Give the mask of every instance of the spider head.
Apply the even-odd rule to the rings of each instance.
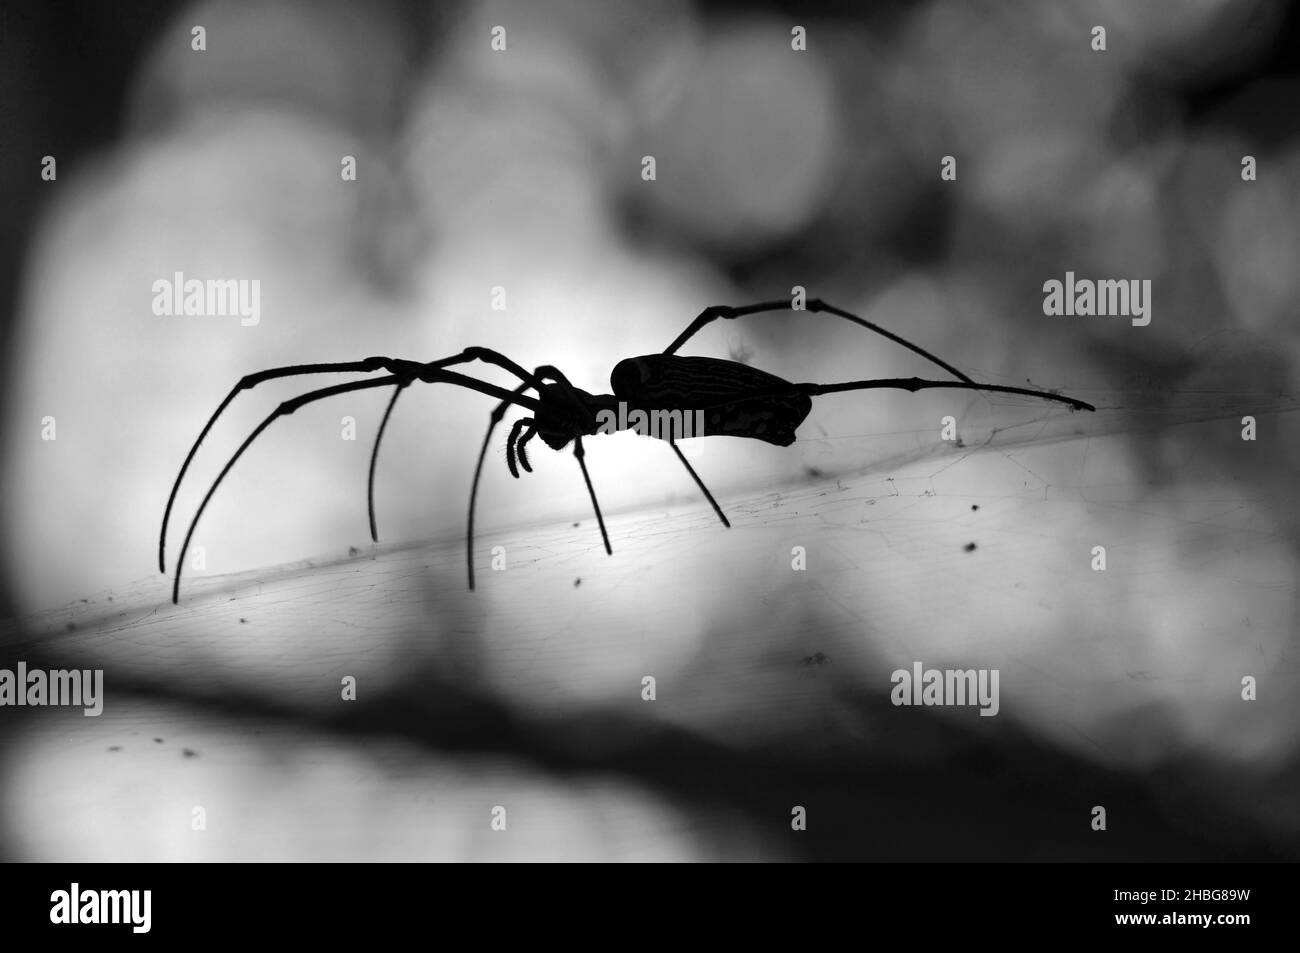
[[[556,384],[544,384],[539,390],[540,408],[534,413],[534,425],[538,435],[552,450],[562,450],[576,437],[596,434],[599,429],[597,415],[603,409],[616,409],[617,403],[612,395],[593,395],[583,390]]]

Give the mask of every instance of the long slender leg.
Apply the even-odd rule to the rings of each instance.
[[[1025,388],[965,381],[961,382],[933,381],[914,378],[887,379],[847,382],[823,385],[815,384],[798,384],[794,387],[812,396],[851,391],[881,388],[901,389],[915,392],[920,390],[938,388],[959,389],[1020,395],[1066,404],[1073,409],[1095,411],[1096,407],[1086,402],[1067,396]]]
[[[237,461],[261,433],[280,417],[291,414],[304,405],[333,396],[371,388],[411,383],[407,376],[391,375],[383,377],[345,383],[312,391],[281,403],[246,439],[221,471],[202,501],[188,528],[177,564],[173,593],[173,603],[178,601],[179,584],[185,556],[199,520],[218,487]],[[419,379],[428,383],[446,383],[457,384],[506,402],[537,410],[539,406],[537,401],[522,395],[522,390],[515,392],[450,371],[421,369]]]
[[[713,496],[674,440],[670,438],[669,443],[679,459],[706,498],[725,527],[730,528],[730,523]]]
[[[428,382],[421,374],[462,363],[478,360],[503,368],[523,380],[529,379],[527,372],[517,364],[498,352],[487,348],[471,347],[452,357],[428,363],[374,356],[358,361],[291,365],[266,370],[245,376],[234,386],[217,408],[199,434],[186,457],[174,482],[165,509],[159,539],[159,572],[165,572],[165,550],[167,530],[179,488],[200,446],[221,415],[239,393],[271,380],[308,374],[370,372],[385,370],[402,377],[417,377]]]
[[[1089,403],[1067,396],[1031,389],[1001,385],[959,381],[938,381],[915,378],[892,378],[827,384],[805,383],[793,383],[779,390],[745,392],[734,394],[723,401],[695,409],[705,411],[744,401],[801,393],[811,397],[835,393],[872,389],[899,389],[914,392],[927,389],[956,389],[1022,395],[1065,404],[1073,409],[1095,411],[1095,407]]]
[[[787,298],[740,307],[718,306],[710,307],[701,312],[663,353],[672,354],[709,323],[720,318],[733,319],[762,312],[791,311],[791,303]],[[806,310],[810,312],[823,312],[836,316],[872,331],[918,354],[952,374],[959,380],[969,383],[974,383],[967,375],[929,352],[880,326],[824,302],[820,299],[812,299],[806,302]]]
[[[435,370],[462,363],[478,360],[504,369],[522,381],[529,381],[532,376],[522,367],[499,352],[492,349],[474,346],[465,349],[459,354],[449,358],[427,363],[421,366],[426,370]]]
[[[399,381],[388,404],[378,429],[372,451],[369,468],[367,499],[369,524],[373,543],[378,541],[374,502],[374,489],[377,460],[382,440],[388,423],[396,403],[405,388],[411,383],[407,381]]]
[[[607,555],[613,555],[603,518],[585,462],[585,451],[583,447],[581,436],[576,436],[574,454],[579,463],[598,522],[602,538]]]
[[[342,384],[312,391],[282,403],[255,428],[225,465],[203,499],[188,528],[177,562],[173,588],[173,604],[178,602],[180,580],[187,551],[198,523],[215,492],[236,462],[261,433],[279,418],[291,414],[306,404],[340,394],[393,384],[401,379],[393,376]]]
[[[490,414],[488,427],[481,446],[474,473],[468,510],[466,550],[467,561],[468,589],[474,591],[474,556],[473,545],[476,502],[483,466],[492,435],[503,417],[511,401],[503,399]],[[534,386],[534,382],[524,381],[512,392],[512,396],[521,397],[525,391]]]
[[[239,393],[270,380],[300,375],[330,373],[369,372],[386,368],[393,370],[396,362],[384,357],[372,357],[360,361],[336,363],[294,365],[275,368],[245,376],[233,387],[208,420],[191,447],[173,483],[165,509],[159,539],[158,555],[160,572],[165,572],[165,548],[168,526],[180,486],[200,446],[219,418]]]

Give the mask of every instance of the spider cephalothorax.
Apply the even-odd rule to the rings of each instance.
[[[561,450],[578,437],[595,435],[599,430],[598,417],[601,410],[616,406],[617,400],[611,395],[593,395],[579,388],[552,383],[543,383],[538,391],[539,407],[532,418],[524,418],[525,424],[523,436],[519,438],[519,450],[535,432],[553,450]]]
[[[663,353],[621,360],[611,374],[612,395],[594,395],[573,386],[556,367],[543,366],[530,373],[497,351],[473,346],[452,357],[425,363],[379,356],[351,362],[296,365],[271,369],[243,377],[218,407],[193,444],[175,480],[164,514],[159,541],[159,567],[164,572],[167,526],[182,481],[200,445],[226,407],[241,392],[268,380],[309,374],[386,371],[385,376],[319,388],[282,403],[244,441],[215,479],[190,523],[176,567],[172,601],[178,601],[181,568],[197,524],[218,486],[239,458],[270,424],[303,406],[328,397],[378,387],[394,388],[372,448],[367,499],[372,539],[378,541],[374,509],[374,478],[379,446],[396,402],[403,390],[414,382],[455,384],[498,399],[481,447],[470,494],[467,543],[469,589],[474,589],[474,518],[479,482],[492,434],[511,406],[532,412],[514,423],[506,442],[507,464],[513,476],[532,469],[525,448],[534,435],[555,451],[573,444],[607,553],[613,552],[586,465],[583,437],[631,428],[666,440],[725,526],[729,521],[676,442],[688,436],[728,436],[754,439],[785,447],[795,441],[795,431],[809,413],[813,396],[879,388],[908,389],[949,388],[1022,395],[1066,404],[1075,409],[1096,409],[1082,400],[1025,388],[978,383],[953,366],[887,330],[814,298],[806,303],[806,312],[830,314],[875,332],[921,356],[954,376],[952,381],[923,380],[915,377],[827,383],[793,383],[740,362],[675,354],[682,345],[711,321],[793,308],[791,301],[769,301],[743,307],[710,307],[701,312]],[[505,370],[521,381],[513,391],[448,369],[478,360]],[[648,417],[671,422],[667,428],[652,426],[644,432],[638,423]],[[700,426],[683,429],[687,417]]]

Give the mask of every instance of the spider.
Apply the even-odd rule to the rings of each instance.
[[[950,388],[1024,395],[1091,411],[1096,407],[1075,398],[1028,388],[978,383],[953,366],[890,331],[815,298],[806,302],[806,311],[839,317],[876,333],[912,351],[951,374],[954,381],[895,378],[824,384],[791,382],[734,360],[678,356],[677,351],[711,321],[792,309],[788,298],[739,307],[717,306],[704,309],[662,353],[620,360],[611,373],[612,394],[594,395],[572,385],[559,369],[545,364],[530,372],[493,349],[471,346],[455,356],[425,363],[376,355],[359,361],[293,365],[269,369],[244,376],[222,401],[199,434],[179,470],[165,508],[159,540],[159,570],[166,573],[165,550],[168,526],[179,488],[199,448],[222,413],[239,393],[270,380],[309,374],[386,371],[384,376],[323,387],[283,402],[252,431],[220,471],[191,520],[176,564],[172,598],[178,603],[181,572],[197,524],[220,484],[241,456],[274,421],[318,400],[371,388],[392,387],[392,393],[377,432],[370,460],[367,500],[372,541],[378,541],[374,504],[375,465],[385,430],[401,392],[415,382],[455,384],[497,399],[477,460],[469,501],[466,552],[469,589],[474,590],[473,537],[478,487],[491,437],[511,406],[525,408],[534,416],[516,419],[506,439],[506,463],[513,478],[532,470],[526,447],[535,436],[556,452],[572,444],[594,510],[606,554],[613,552],[585,460],[584,437],[632,428],[629,418],[640,415],[668,421],[667,433],[651,433],[667,442],[723,524],[729,528],[729,520],[676,442],[682,436],[729,436],[755,439],[780,446],[793,444],[797,429],[810,412],[812,396],[878,388],[904,389]],[[520,381],[512,391],[449,369],[476,361],[502,368]],[[704,424],[704,433],[689,433],[680,423],[693,415]]]

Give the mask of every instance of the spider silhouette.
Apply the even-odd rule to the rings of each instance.
[[[1075,398],[1028,388],[978,383],[953,366],[890,331],[815,298],[806,303],[806,311],[833,315],[872,331],[916,353],[953,375],[954,381],[895,378],[829,383],[794,383],[740,362],[715,358],[679,356],[676,352],[706,325],[718,319],[734,319],[763,312],[791,310],[790,300],[769,301],[740,307],[717,306],[704,309],[662,353],[620,360],[611,373],[612,394],[594,395],[572,385],[559,369],[545,364],[530,372],[495,350],[473,346],[452,357],[426,363],[380,356],[349,362],[290,365],[246,375],[233,387],[202,429],[181,466],[166,504],[159,540],[159,570],[166,573],[165,551],[168,526],[179,488],[199,448],[222,413],[239,393],[270,380],[310,374],[387,371],[384,376],[323,387],[283,402],[252,431],[220,471],[191,520],[176,564],[172,602],[177,602],[184,559],[198,523],[215,492],[239,458],[274,421],[318,400],[366,389],[391,387],[393,391],[379,426],[370,459],[367,501],[372,540],[378,541],[374,504],[375,467],[384,432],[400,394],[414,382],[454,384],[497,398],[478,457],[470,495],[467,532],[467,566],[469,589],[474,590],[473,536],[478,486],[491,437],[511,406],[522,407],[533,415],[515,420],[506,440],[506,462],[512,477],[532,470],[526,447],[535,436],[557,452],[572,443],[591,501],[607,555],[613,552],[585,460],[584,437],[641,427],[647,418],[667,424],[649,434],[667,442],[724,525],[730,528],[729,520],[675,441],[685,436],[728,436],[755,439],[783,447],[794,443],[796,430],[810,412],[813,396],[879,388],[909,390],[949,388],[1024,395],[1091,411],[1096,408]],[[449,369],[475,361],[496,366],[517,377],[520,383],[512,391]],[[690,432],[689,419],[703,420],[703,433]]]

